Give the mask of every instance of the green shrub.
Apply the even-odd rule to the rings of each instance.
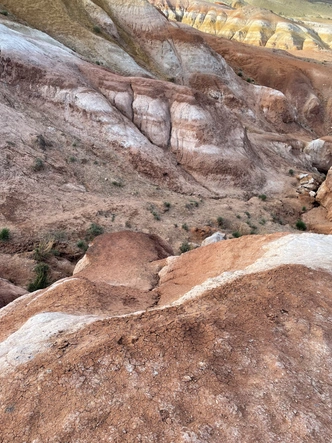
[[[249,219],[251,216],[251,215],[247,210],[245,213]]]
[[[93,238],[99,235],[103,234],[104,230],[100,225],[93,223],[92,223],[89,228],[87,232],[89,238]]]
[[[257,197],[263,201],[266,201],[267,197],[265,194],[262,194]]]
[[[160,221],[160,219],[161,219],[159,214],[154,210],[151,211],[151,212],[154,217],[155,220]]]
[[[296,227],[298,230],[305,231],[307,230],[307,226],[306,226],[305,222],[299,219],[298,221],[297,219],[296,226]]]
[[[96,34],[100,34],[101,32],[101,30],[99,26],[95,25],[93,28],[93,30]]]
[[[190,249],[190,243],[189,245],[188,241],[184,241],[181,245],[179,249],[181,253],[184,253],[190,251],[191,247]]]
[[[43,160],[38,157],[38,158],[35,159],[33,165],[32,164],[32,169],[34,172],[38,172],[44,169],[44,164]]]
[[[232,235],[234,238],[238,238],[242,236],[241,235],[239,231],[236,231],[232,233]]]
[[[4,10],[2,10],[1,12],[0,10],[0,14],[5,15],[3,16],[8,16],[8,11]]]
[[[35,261],[41,262],[45,261],[50,255],[54,245],[54,241],[53,237],[48,239],[43,239],[39,242],[38,246],[34,249],[33,253],[33,257]]]
[[[46,263],[40,263],[35,266],[34,271],[36,275],[35,280],[28,285],[28,290],[29,292],[33,292],[37,290],[46,288],[47,287],[49,283],[48,279],[49,271],[49,267]]]
[[[0,230],[0,241],[7,241],[10,239],[11,233],[10,235],[10,230],[8,228],[4,228]]]
[[[115,187],[120,187],[120,188],[124,187],[124,184],[120,181],[118,181],[114,180],[113,182],[112,180],[112,185],[117,186]]]
[[[183,223],[185,224],[182,224],[182,229],[186,230],[184,231],[189,231],[189,227],[188,227],[187,223]]]
[[[166,201],[163,203],[165,208],[168,209],[170,209],[171,205],[171,203]]]
[[[294,176],[294,170],[293,169],[289,169],[289,171],[288,172],[290,176]]]
[[[88,248],[88,244],[83,240],[79,240],[77,243],[77,247],[83,251],[84,252],[86,252]]]
[[[222,228],[224,221],[223,217],[219,216],[218,218],[217,216],[217,224],[220,228],[221,226]]]

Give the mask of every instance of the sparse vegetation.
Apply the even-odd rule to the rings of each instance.
[[[302,208],[302,212],[306,212],[307,209],[306,206],[303,206]]]
[[[232,235],[234,238],[238,238],[242,236],[241,235],[239,231],[236,231],[232,233]]]
[[[160,216],[156,210],[152,210],[151,212],[155,220],[159,221],[161,220]]]
[[[7,228],[2,228],[0,231],[0,241],[7,241],[10,239],[11,233],[10,235],[10,230]]]
[[[33,258],[38,262],[42,262],[46,260],[49,256],[50,255],[54,245],[54,240],[53,238],[49,238],[47,239],[43,239],[39,242],[38,246],[34,248],[33,254]]]
[[[95,223],[92,223],[89,228],[88,227],[87,234],[88,238],[94,238],[99,235],[103,234],[104,230],[101,226]]]
[[[184,231],[189,231],[189,227],[188,227],[187,223],[183,223],[185,224],[182,224],[182,229],[186,230]]]
[[[222,227],[224,223],[224,221],[223,217],[219,216],[218,218],[217,216],[217,225],[220,227]]]
[[[241,217],[238,213],[236,216],[236,218],[241,219]]]
[[[0,13],[1,15],[8,16],[8,11],[5,10],[1,10]]]
[[[124,186],[123,182],[114,180],[112,181],[112,185],[114,185],[114,186],[122,188]]]
[[[31,282],[28,286],[28,290],[29,292],[33,292],[37,290],[46,288],[48,286],[49,282],[48,276],[49,274],[49,266],[45,263],[39,263],[35,266],[34,271],[36,275],[35,280]]]
[[[306,226],[305,222],[300,219],[298,221],[297,219],[296,226],[296,227],[298,230],[305,231],[307,230],[307,226]]]
[[[181,253],[181,254],[186,252],[190,251],[191,248],[189,243],[187,242],[189,241],[184,241],[181,245],[179,249]]]
[[[34,160],[32,167],[32,169],[34,172],[38,172],[44,169],[44,163],[42,159],[38,157]]]
[[[294,170],[293,169],[289,169],[289,171],[288,172],[290,176],[294,176]]]
[[[125,227],[129,229],[133,227],[132,226],[129,220],[128,219],[125,223]]]
[[[86,252],[88,248],[88,244],[83,240],[79,240],[77,243],[77,247],[83,251],[84,252]]]
[[[166,201],[163,203],[165,209],[169,210],[171,207],[171,203]]]
[[[101,28],[99,26],[95,25],[93,28],[93,30],[96,34],[100,34],[101,32]]]
[[[246,214],[248,218],[251,218],[251,214],[247,211],[245,211],[245,215]]]
[[[267,196],[264,194],[260,194],[258,197],[260,200],[265,201],[267,200]]]
[[[263,218],[258,222],[262,225],[265,225],[266,223],[266,222],[265,218]]]
[[[77,158],[74,156],[70,156],[69,158],[69,162],[73,163],[77,161]]]
[[[283,220],[275,214],[272,214],[272,219],[274,223],[279,223],[277,224],[283,225],[285,224]]]
[[[185,207],[190,210],[194,208],[197,208],[199,206],[199,202],[195,200],[190,200],[189,203],[186,204]]]

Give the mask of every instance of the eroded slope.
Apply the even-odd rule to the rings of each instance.
[[[331,361],[331,342],[329,323],[331,312],[331,240],[329,236],[306,235],[254,238],[226,241],[191,252],[178,259],[168,271],[170,278],[176,269],[186,275],[186,261],[195,267],[207,252],[214,263],[215,277],[211,285],[211,279],[190,297],[179,298],[171,305],[158,305],[135,314],[134,304],[130,315],[115,316],[106,300],[116,296],[110,284],[103,311],[92,317],[87,311],[94,306],[93,293],[85,302],[84,314],[78,303],[76,314],[67,309],[67,302],[80,286],[80,277],[64,281],[52,289],[23,297],[1,311],[2,324],[0,358],[3,380],[1,384],[1,421],[4,425],[2,437],[5,441],[18,442],[24,439],[53,442],[74,439],[85,443],[92,439],[130,442],[136,440],[166,442],[177,441],[218,442],[222,439],[232,442],[273,441],[280,439],[285,442],[326,441],[331,433],[329,416],[331,396],[329,373]],[[49,306],[52,313],[46,314],[48,293],[59,289],[59,308]],[[244,243],[248,256],[253,252],[251,261],[241,260]],[[147,249],[141,244],[142,254],[151,249],[151,240],[146,235]],[[22,322],[32,303],[36,312]],[[111,237],[103,243],[112,255]],[[206,269],[201,269],[200,279],[210,277]],[[144,263],[136,256],[137,272]],[[182,287],[186,294],[190,286],[188,279]],[[121,242],[127,237],[128,245],[134,240],[124,233]],[[93,264],[98,276],[98,261]]]

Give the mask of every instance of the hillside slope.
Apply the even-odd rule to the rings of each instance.
[[[80,1],[68,4],[59,0],[48,9],[48,2],[25,3],[10,1],[2,3],[10,12],[1,15],[1,69],[0,73],[1,115],[1,226],[11,230],[11,241],[1,242],[0,276],[26,287],[32,278],[35,261],[47,260],[52,269],[51,281],[69,274],[82,252],[76,244],[87,246],[92,223],[110,232],[125,228],[164,235],[176,250],[187,240],[195,244],[222,225],[228,235],[292,230],[304,211],[315,205],[315,194],[323,177],[317,170],[317,152],[312,155],[308,146],[313,140],[328,135],[331,127],[331,67],[303,61],[265,49],[254,54],[249,46],[209,36],[182,24],[171,22],[147,1],[125,3]],[[305,189],[296,177],[308,173],[315,184]],[[319,170],[326,173],[330,164],[324,164]],[[263,195],[267,202],[261,204],[258,195]],[[223,54],[235,70],[228,65]]]
[[[98,239],[92,248],[88,266],[72,278],[59,282],[47,290],[24,296],[1,310],[0,347],[2,440],[15,443],[25,440],[38,442],[79,441],[136,441],[217,443],[242,441],[327,442],[331,433],[330,404],[332,394],[330,385],[331,347],[330,321],[331,313],[331,268],[332,246],[331,237],[312,234],[250,237],[225,241],[198,249],[181,256],[161,259],[171,252],[159,239],[140,234],[118,233]],[[150,288],[138,288],[142,268],[146,268],[144,280],[159,276]],[[131,254],[131,246],[137,242],[140,254]],[[110,265],[109,273],[105,274],[105,258]],[[118,270],[116,280],[112,275],[112,269]]]

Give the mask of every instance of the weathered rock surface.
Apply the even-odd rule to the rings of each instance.
[[[83,442],[112,440],[117,441],[209,442],[268,441],[300,442],[304,440],[322,442],[328,441],[331,431],[329,370],[332,358],[329,319],[331,315],[331,277],[332,237],[314,234],[282,235],[246,237],[216,243],[167,260],[158,285],[153,291],[141,291],[134,288],[106,285],[110,290],[106,294],[104,283],[76,277],[59,282],[46,290],[23,296],[0,311],[1,420],[3,441],[16,443],[24,441],[49,442],[77,440]],[[140,299],[146,293],[160,291],[161,298],[147,310],[140,305],[126,305],[127,313],[119,315],[109,301],[119,299],[120,289]],[[128,269],[136,262],[139,268],[151,265],[144,261],[150,257],[153,240],[158,250],[161,241],[137,234],[143,261],[135,253]],[[108,257],[115,257],[121,242],[136,243],[128,233],[118,233],[114,245],[106,238]],[[91,265],[98,269],[98,254],[90,254]],[[123,262],[123,280],[129,273]],[[101,259],[101,269],[105,270],[105,254]]]
[[[218,231],[213,234],[205,239],[202,243],[201,246],[204,246],[218,242],[226,239],[226,235],[225,234]]]
[[[311,158],[314,166],[321,171],[326,172],[329,170],[332,165],[332,137],[322,137],[324,138],[317,139],[312,141],[305,147],[304,152],[308,154]]]
[[[327,213],[327,217],[329,221],[332,221],[332,170],[331,168],[328,172],[326,179],[322,184],[318,190],[316,198],[317,201],[326,209]]]

